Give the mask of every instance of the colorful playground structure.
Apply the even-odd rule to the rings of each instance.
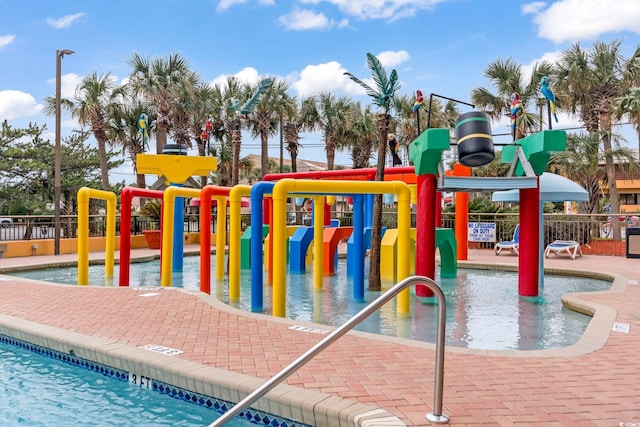
[[[364,300],[366,252],[370,238],[373,194],[393,195],[397,208],[397,228],[384,231],[381,250],[386,262],[381,267],[381,278],[397,283],[412,274],[435,278],[436,249],[439,249],[441,277],[456,277],[458,260],[467,259],[467,192],[520,189],[520,268],[518,289],[521,296],[537,296],[540,282],[541,245],[540,240],[538,175],[542,174],[551,153],[564,150],[565,134],[561,131],[542,131],[503,149],[503,160],[512,164],[510,176],[501,178],[479,178],[470,176],[470,167],[486,163],[494,158],[486,114],[475,112],[458,120],[456,135],[462,156],[452,172],[444,173],[441,162],[442,152],[450,148],[449,130],[443,129],[427,129],[409,146],[413,166],[386,168],[384,182],[374,181],[375,169],[308,172],[293,174],[271,174],[252,186],[238,185],[230,188],[208,185],[201,189],[183,187],[189,176],[208,174],[216,169],[216,159],[172,154],[138,155],[139,173],[154,173],[170,185],[163,191],[126,187],[121,194],[120,262],[119,286],[129,286],[131,223],[131,201],[134,196],[162,199],[162,239],[160,281],[162,286],[172,286],[172,273],[182,269],[184,220],[184,198],[200,198],[200,290],[207,293],[211,292],[211,200],[217,202],[217,217],[215,279],[220,282],[225,276],[225,249],[228,241],[228,269],[229,297],[231,301],[239,301],[241,270],[251,269],[251,306],[253,311],[263,312],[264,271],[268,272],[266,284],[272,287],[272,315],[286,317],[286,283],[287,265],[290,272],[305,273],[307,263],[312,260],[314,288],[321,289],[324,275],[334,275],[338,244],[347,240],[347,273],[354,282],[354,300]],[[79,198],[78,285],[88,285],[88,205],[90,197],[107,200],[107,236],[105,276],[113,276],[116,198],[113,193],[81,188]],[[313,200],[312,226],[287,226],[288,201],[295,198]],[[346,227],[330,222],[331,202],[337,196],[349,196],[353,201],[353,225]],[[440,191],[456,191],[456,224],[454,229],[440,228]],[[241,201],[250,196],[251,224],[242,235]],[[408,315],[410,311],[410,295],[407,289],[398,296],[398,315]],[[417,286],[415,295],[421,299],[432,295],[426,287]],[[412,203],[416,208],[416,228],[410,228]],[[229,223],[227,228],[227,203],[229,207]]]

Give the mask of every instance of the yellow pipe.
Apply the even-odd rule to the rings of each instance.
[[[324,250],[323,245],[324,223],[324,196],[314,196],[314,252],[313,256],[314,262],[314,266],[313,270],[314,274],[314,290],[321,290],[323,286],[323,266]],[[275,244],[274,246],[274,252],[275,250]]]
[[[410,266],[409,261],[410,230],[410,210],[409,206],[410,196],[410,189],[406,183],[398,181],[379,182],[375,181],[353,181],[345,180],[327,181],[292,179],[288,178],[278,181],[274,186],[272,196],[274,205],[273,266],[273,316],[286,317],[286,262],[285,253],[286,237],[285,233],[286,213],[286,201],[288,193],[298,193],[305,192],[315,194],[398,194],[398,249],[400,255],[398,261],[398,281],[408,277]],[[398,295],[398,312],[401,316],[410,312],[409,291]]]
[[[88,246],[89,232],[89,207],[89,188],[83,187],[77,192],[78,204],[78,285],[88,285],[88,266],[89,250]]]
[[[90,188],[86,187],[82,187],[77,193],[78,201],[78,285],[88,285],[88,259],[89,247],[88,243],[89,235],[89,198],[104,199],[107,203],[106,233],[105,246],[105,278],[113,278],[115,251],[116,205],[116,197],[115,193]]]
[[[238,301],[240,298],[240,280],[241,276],[240,259],[241,219],[241,197],[250,195],[251,187],[247,185],[236,185],[230,191],[229,197],[230,201],[230,220],[229,243],[229,297],[230,301]]]
[[[411,193],[409,188],[405,183],[406,191],[401,188],[397,188],[398,200],[398,257],[399,259],[397,272],[398,274],[398,281],[404,280],[405,278],[409,277],[410,271],[411,247],[410,242],[411,237],[410,222],[410,212]],[[398,293],[397,300],[397,312],[400,317],[408,316],[410,312],[410,292],[408,288]]]
[[[273,209],[273,221],[272,236],[270,236],[273,240],[273,253],[271,254],[273,262],[273,277],[279,279],[279,286],[274,285],[272,291],[273,299],[272,310],[274,316],[286,317],[286,287],[284,283],[286,272],[286,255],[285,257],[286,231],[285,227],[286,221],[286,212],[287,190],[279,192],[277,197],[275,191],[272,195]],[[274,186],[275,190],[279,183]]]
[[[217,204],[217,219],[216,242],[216,280],[222,280],[224,277],[226,233],[226,208],[227,196],[216,196]]]

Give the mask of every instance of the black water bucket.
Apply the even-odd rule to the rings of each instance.
[[[458,146],[458,156],[460,164],[470,167],[482,166],[491,162],[495,156],[491,133],[490,117],[485,113],[477,111],[472,111],[460,115],[456,121],[455,126],[455,133]]]
[[[181,155],[187,155],[187,146],[182,144],[165,144],[162,149],[162,154]]]

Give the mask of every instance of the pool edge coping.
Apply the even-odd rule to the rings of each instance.
[[[126,344],[113,339],[100,338],[54,327],[0,313],[0,334],[25,342],[128,372],[132,372],[196,393],[236,403],[263,384],[264,379],[205,365],[200,363],[165,355]],[[344,426],[369,426],[381,421],[394,421],[391,425],[402,426],[406,425],[400,419],[379,407],[325,393],[284,384],[280,384],[253,404],[251,408],[283,418],[315,426],[329,425]]]
[[[622,292],[626,289],[629,278],[622,274],[589,270],[578,270],[567,268],[551,268],[545,267],[543,272],[547,274],[566,275],[612,281],[609,289],[603,291],[585,292],[566,294],[561,297],[563,305],[572,310],[588,315],[592,317],[585,331],[577,342],[569,346],[559,348],[539,350],[504,350],[470,349],[461,347],[445,346],[445,351],[461,354],[512,357],[551,357],[574,356],[590,353],[600,349],[605,345],[611,332],[617,314],[617,310],[607,305],[582,299],[582,296],[614,292]],[[205,297],[206,302],[217,309],[233,314],[254,317],[293,324],[319,325],[328,330],[337,329],[333,326],[294,320],[241,310],[223,302],[212,296],[197,290],[183,290],[201,298]],[[353,330],[348,333],[364,336],[368,338],[434,350],[436,344]],[[464,260],[458,260],[458,266],[464,268],[483,270],[518,271],[518,264],[509,262],[499,263],[486,263]],[[160,258],[159,253],[131,256],[131,262],[144,262]],[[37,268],[78,265],[76,261],[57,263],[50,262],[39,264]],[[0,274],[5,274],[11,271],[19,271],[23,269],[7,268],[0,268]],[[199,254],[200,250],[187,250],[184,255],[194,256]],[[104,263],[104,259],[97,258],[89,261],[93,264]],[[64,286],[70,285],[34,280],[34,282]]]

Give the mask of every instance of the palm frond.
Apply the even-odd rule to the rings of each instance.
[[[388,87],[388,83],[387,76],[386,72],[378,58],[374,55],[370,53],[367,53],[367,65],[371,72],[372,77],[376,83],[381,92],[384,92]]]
[[[367,94],[372,97],[377,98],[379,94],[372,88],[367,84],[352,74],[348,72],[345,72],[344,75],[346,75],[352,79],[350,80],[352,80],[364,88]]]
[[[253,108],[260,100],[262,96],[268,89],[273,83],[273,78],[264,78],[260,83],[258,87],[254,93],[245,103],[240,109],[240,114],[248,114]]]

